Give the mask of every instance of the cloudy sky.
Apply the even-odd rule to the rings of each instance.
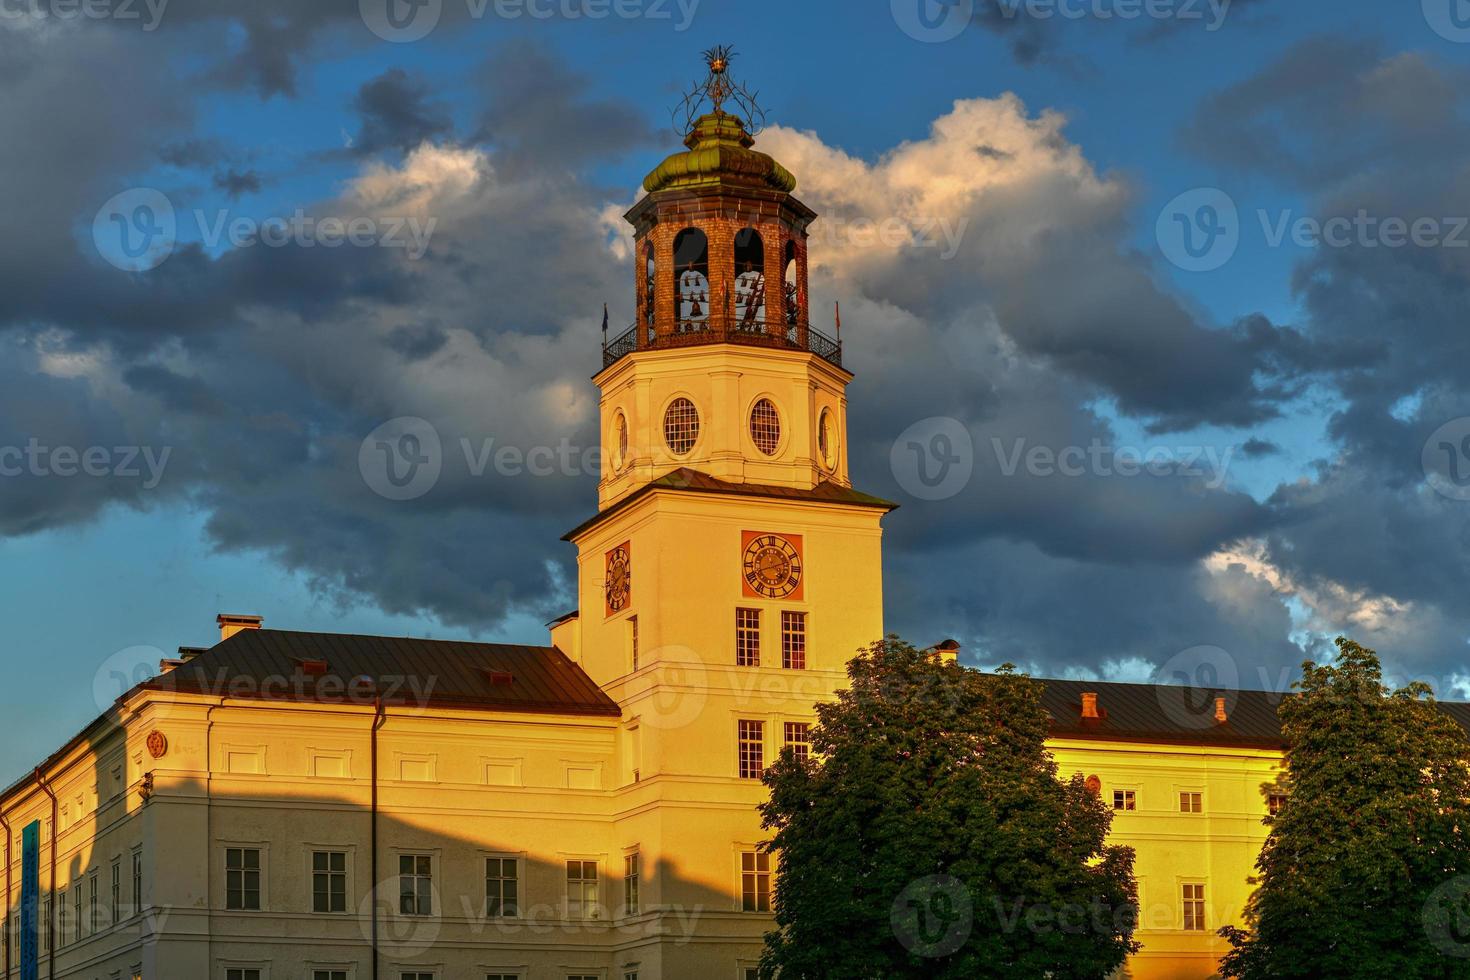
[[[0,187],[0,609],[7,627],[0,780],[7,782],[83,726],[134,671],[180,645],[211,642],[216,611],[262,613],[272,627],[544,641],[543,622],[570,607],[566,531],[594,507],[595,390],[603,302],[617,325],[632,321],[631,263],[621,218],[646,171],[677,145],[668,112],[700,73],[699,50],[724,41],[771,114],[760,144],[798,175],[800,197],[824,216],[813,229],[813,310],[819,328],[842,301],[856,484],[904,504],[886,525],[888,627],[922,642],[956,636],[974,665],[1013,661],[1041,674],[1139,679],[1224,666],[1246,687],[1274,687],[1340,632],[1379,648],[1397,678],[1428,677],[1444,695],[1470,696],[1470,117],[1470,5],[1460,0],[1153,0],[914,0],[783,3],[743,0],[255,0],[104,0],[86,9],[37,0],[0,15]],[[447,447],[438,483],[413,500],[388,500],[359,467],[364,438],[390,419],[428,419]],[[474,471],[460,440],[476,448],[559,449],[552,474]]]

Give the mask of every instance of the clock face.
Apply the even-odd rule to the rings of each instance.
[[[607,615],[611,615],[628,607],[631,600],[631,574],[630,545],[625,543],[606,553],[606,560],[604,584]]]
[[[800,598],[804,570],[799,537],[765,533],[746,532],[745,537],[742,566],[745,595],[769,598]]]

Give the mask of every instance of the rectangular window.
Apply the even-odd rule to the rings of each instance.
[[[637,616],[630,616],[628,620],[631,661],[631,668],[635,673],[639,668],[639,629]]]
[[[1268,797],[1268,811],[1271,816],[1276,816],[1280,814],[1286,803],[1287,799],[1286,794],[1276,793],[1271,793]]]
[[[433,914],[432,899],[432,864],[430,855],[400,855],[399,861],[400,889],[400,913],[406,915],[418,915],[427,916]]]
[[[96,934],[100,929],[100,914],[99,873],[94,871],[89,874],[88,883],[89,889],[88,932]]]
[[[400,980],[435,980],[434,974],[427,972],[402,972],[400,975]]]
[[[226,970],[226,980],[261,980],[262,974],[261,970],[257,969],[247,969],[231,968]]]
[[[640,906],[640,898],[639,894],[641,865],[640,856],[638,852],[625,855],[625,872],[624,876],[625,894],[625,914],[630,916],[639,914]]]
[[[801,612],[781,611],[782,665],[784,669],[801,670],[806,669],[806,614]]]
[[[566,862],[567,896],[567,910],[568,918],[579,919],[595,919],[600,918],[598,887],[598,867],[596,861],[571,860]]]
[[[1136,793],[1132,790],[1115,790],[1113,794],[1113,809],[1116,811],[1136,811]]]
[[[514,974],[487,974],[484,980],[520,980],[519,976]]]
[[[1205,919],[1204,884],[1183,884],[1182,889],[1183,921],[1183,928],[1187,931],[1202,931],[1206,930]]]
[[[73,907],[74,911],[73,922],[74,939],[79,942],[83,936],[83,889],[82,884],[79,880],[73,888]]]
[[[313,970],[313,980],[348,980],[348,972],[345,970]]]
[[[65,945],[68,941],[68,932],[66,892],[63,888],[59,894],[59,913],[58,932],[61,945]],[[50,916],[48,907],[47,921],[49,931],[50,925]]]
[[[142,909],[143,881],[143,866],[141,850],[134,850],[131,855],[132,877],[132,901],[131,914],[135,915],[140,913]]]
[[[347,888],[346,853],[335,851],[314,851],[312,860],[313,913],[345,913],[347,909]]]
[[[771,908],[771,890],[770,855],[764,851],[742,852],[742,910],[746,912],[769,912]]]
[[[519,909],[518,878],[518,863],[516,858],[486,858],[486,915],[493,917],[517,917]]]
[[[121,862],[119,858],[111,862],[110,893],[111,924],[115,924],[121,921]]]
[[[595,975],[578,974],[580,975],[568,975],[566,980],[602,980]]]
[[[760,663],[760,610],[740,608],[736,610],[736,658],[737,666],[748,667],[758,667]]]
[[[1202,794],[1197,792],[1181,792],[1179,795],[1179,812],[1184,813],[1202,813]]]
[[[738,751],[739,777],[745,779],[760,779],[764,771],[763,755],[764,743],[764,723],[760,721],[746,720],[738,720]]]
[[[260,849],[228,848],[226,852],[226,909],[231,910],[259,910],[261,906],[261,872]]]
[[[784,722],[784,744],[792,749],[794,754],[798,760],[804,762],[810,758],[810,727],[808,723],[794,722]]]

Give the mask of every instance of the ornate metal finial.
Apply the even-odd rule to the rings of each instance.
[[[758,103],[758,94],[731,78],[728,70],[736,53],[731,45],[718,45],[702,52],[708,68],[708,75],[686,94],[673,112],[675,127],[681,137],[687,137],[692,133],[695,123],[707,106],[716,114],[726,114],[725,105],[729,102],[735,110],[731,115],[738,117],[751,137],[758,135],[765,125],[766,112]]]

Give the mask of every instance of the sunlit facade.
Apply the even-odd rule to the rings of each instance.
[[[848,471],[847,383],[839,331],[813,327],[807,297],[807,226],[817,217],[794,197],[795,178],[763,153],[736,117],[713,112],[692,123],[686,149],[658,166],[629,217],[635,231],[637,322],[605,343],[598,385],[605,456],[596,515],[566,536],[577,552],[578,610],[552,623],[545,648],[275,632],[253,617],[221,616],[219,645],[181,653],[2,797],[6,842],[5,977],[20,976],[25,828],[35,826],[39,976],[168,980],[660,980],[747,980],[758,963],[778,867],[760,849],[761,772],[786,745],[803,752],[815,703],[833,698],[852,654],[883,635],[882,521],[893,505],[853,489]],[[1208,978],[1223,947],[1214,930],[1239,919],[1281,755],[1255,695],[1180,721],[1154,689],[1056,684],[1047,689],[1062,773],[1082,773],[1117,811],[1113,839],[1138,848],[1143,950],[1127,967],[1132,977]]]

